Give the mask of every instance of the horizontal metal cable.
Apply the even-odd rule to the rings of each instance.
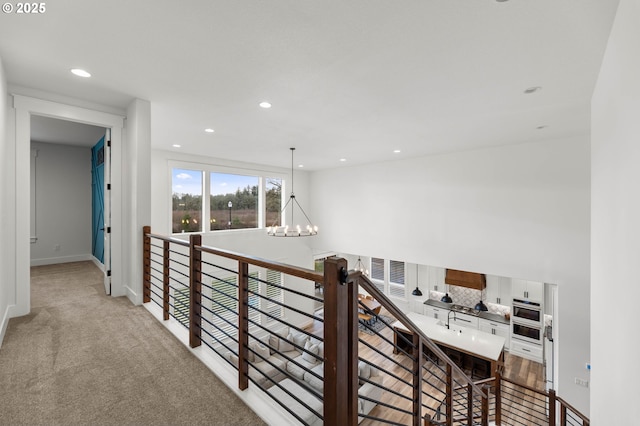
[[[534,410],[526,410],[526,411],[522,408],[524,405],[522,400],[516,399],[512,399],[506,395],[501,396],[503,400],[502,407],[503,413],[506,412],[518,413],[522,413],[534,418],[541,420],[546,419],[546,410],[542,412]],[[505,400],[513,405],[505,405],[504,402]],[[540,414],[544,417],[539,417]]]
[[[170,266],[169,269],[170,271],[175,272],[187,278],[190,278],[189,274],[178,270]]]
[[[169,249],[169,252],[175,254],[179,255],[180,256],[186,257],[190,257],[190,253],[188,250],[186,253],[182,251],[178,251],[173,249]]]
[[[380,355],[392,363],[413,375],[413,371],[410,368],[406,367],[401,363],[366,341],[360,338],[359,337],[359,342]],[[412,359],[410,355],[405,352],[400,348],[396,348],[401,351],[410,358]]]
[[[264,280],[257,277],[253,277],[249,276],[249,279],[252,280],[264,283],[273,287],[275,287],[288,292],[294,294],[322,303],[324,302],[324,299],[313,296],[291,288],[287,287],[283,285]]]
[[[219,265],[209,262],[208,262],[203,259],[202,258],[201,263],[218,269],[226,271],[233,274],[238,275],[238,271],[236,268],[236,270]],[[200,271],[204,274],[206,273],[202,271]]]
[[[514,392],[508,392],[503,386],[502,395],[511,395],[515,398],[527,402],[533,406],[531,407],[537,407],[542,411],[546,411],[546,399],[541,398],[537,398],[529,394],[522,392],[517,392],[521,395],[519,396]],[[515,389],[509,389],[513,391],[517,389]]]

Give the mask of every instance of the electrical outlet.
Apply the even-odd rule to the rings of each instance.
[[[580,385],[578,386],[587,387],[588,389],[588,384],[589,384],[588,380],[584,379],[583,379],[576,377],[575,380],[575,384]]]

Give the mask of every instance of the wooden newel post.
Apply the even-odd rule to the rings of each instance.
[[[169,320],[170,316],[170,241],[164,241],[163,246],[163,317],[164,321]]]
[[[453,425],[453,400],[452,396],[453,390],[453,377],[451,364],[446,364],[446,395],[445,399],[446,403],[446,424],[450,426]]]
[[[548,397],[549,411],[548,415],[549,419],[549,426],[555,426],[556,424],[556,405],[557,407],[556,398],[556,393],[554,389],[550,389],[548,392]]]
[[[197,347],[201,345],[201,258],[201,250],[196,250],[195,246],[201,246],[201,235],[193,233],[190,237],[190,268],[189,275],[190,281],[189,286],[190,290],[189,305],[189,343],[192,348]]]
[[[413,396],[412,398],[413,426],[420,426],[421,421],[422,403],[422,372],[424,356],[423,353],[423,345],[419,334],[413,333],[414,357],[412,371]]]
[[[489,399],[491,394],[490,387],[491,386],[486,385],[482,387],[483,390],[486,395],[486,397],[482,396],[482,404],[481,402],[482,410],[482,417],[481,422],[482,426],[488,426],[489,424]]]
[[[245,390],[248,386],[248,371],[249,367],[248,362],[249,321],[248,323],[249,313],[249,308],[248,279],[249,275],[248,270],[248,263],[244,262],[240,262],[238,272],[238,305],[239,307],[238,318],[238,385],[240,390]],[[261,361],[260,358],[257,362]]]
[[[431,416],[428,414],[426,414],[424,418],[424,426],[433,426],[433,424],[431,420]]]
[[[325,351],[324,374],[324,405],[323,409],[324,425],[329,426],[354,426],[358,424],[358,346],[357,323],[357,287],[355,283],[347,283],[347,260],[340,258],[330,258],[324,261],[324,339]]]
[[[144,226],[143,229],[143,303],[147,303],[151,301],[151,237],[148,235],[152,232],[150,226]]]
[[[497,369],[495,373],[495,422],[497,426],[501,426],[501,414],[502,410],[501,393],[501,373],[502,375],[501,369]]]

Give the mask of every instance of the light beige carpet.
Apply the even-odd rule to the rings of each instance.
[[[32,268],[31,293],[32,309],[30,315],[10,320],[3,345],[0,349],[0,425],[34,424],[43,425],[263,425],[263,421],[238,398],[142,307],[133,305],[125,298],[112,298],[105,295],[101,271],[89,261]]]

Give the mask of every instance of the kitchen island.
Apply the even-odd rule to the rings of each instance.
[[[445,350],[450,349],[468,357],[483,360],[490,363],[490,369],[488,373],[490,377],[496,371],[498,364],[504,362],[504,351],[505,339],[500,336],[469,328],[461,328],[457,330],[448,329],[443,321],[413,312],[406,315],[425,335]],[[399,320],[392,324],[394,330],[394,342],[396,346],[406,350],[406,342],[403,338],[397,339],[400,332],[411,341],[411,333]]]

